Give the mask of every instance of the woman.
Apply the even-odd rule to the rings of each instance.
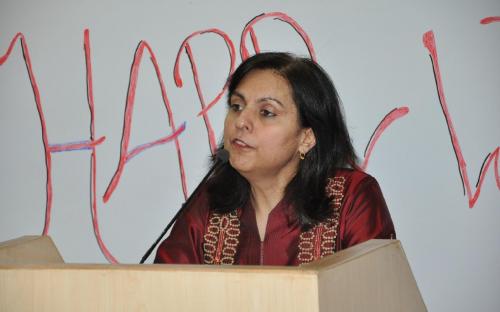
[[[169,236],[158,248],[155,262],[160,263],[295,265],[312,261],[372,238],[394,238],[395,233],[392,221],[380,189],[375,179],[356,169],[356,158],[344,120],[338,95],[329,77],[319,65],[310,60],[283,53],[261,53],[249,58],[240,65],[230,79],[228,99],[229,107],[224,126],[223,148],[229,152],[229,162],[214,160],[215,172],[176,223]]]

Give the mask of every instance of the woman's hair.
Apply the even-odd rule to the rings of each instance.
[[[340,168],[356,167],[357,160],[344,119],[340,100],[336,90],[328,74],[315,62],[307,58],[298,57],[292,54],[275,52],[257,54],[247,59],[238,67],[229,80],[229,98],[240,83],[252,70],[271,70],[288,81],[298,111],[300,126],[304,128],[311,128],[315,136],[316,142],[315,146],[306,154],[305,159],[300,161],[297,173],[288,184],[285,190],[285,200],[292,205],[298,218],[303,226],[308,227],[324,220],[332,215],[329,200],[325,194],[325,187],[329,178]],[[214,159],[213,166],[218,166],[209,180],[207,186],[210,209],[219,213],[226,213],[246,205],[250,197],[250,184],[228,163],[220,165],[218,160]]]

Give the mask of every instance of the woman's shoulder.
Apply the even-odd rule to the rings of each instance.
[[[208,217],[210,211],[209,204],[208,193],[206,187],[202,186],[195,194],[192,194],[192,198],[187,201],[184,205],[188,205],[183,209],[182,217],[186,218],[188,222],[194,222],[198,223],[201,221],[205,222]]]
[[[382,192],[379,183],[373,176],[363,171],[356,169],[348,169],[345,168],[339,169],[329,178],[326,191],[336,189],[338,190],[338,194],[342,193],[345,202],[353,199],[358,199],[366,196],[370,198],[383,198]]]
[[[353,186],[357,186],[361,184],[365,185],[366,184],[378,184],[377,180],[372,176],[365,172],[357,169],[342,168],[336,170],[330,177],[330,179],[336,179],[342,181],[347,185],[352,187]]]
[[[342,169],[337,171],[331,181],[343,182],[342,195],[340,195],[338,201],[342,203],[339,224],[339,249],[343,249],[368,240],[374,238],[387,239],[396,237],[393,223],[386,203],[380,187],[376,179],[370,175],[360,170],[352,169]],[[341,188],[339,183],[338,188]]]

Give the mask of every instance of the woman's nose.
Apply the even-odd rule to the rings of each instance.
[[[244,129],[248,131],[251,131],[253,127],[253,123],[251,113],[248,109],[243,109],[239,114],[235,121],[236,128],[240,129]]]

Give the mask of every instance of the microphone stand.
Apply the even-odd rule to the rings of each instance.
[[[206,180],[210,177],[215,169],[221,165],[226,163],[229,157],[229,153],[226,150],[222,149],[215,154],[216,159],[220,161],[220,165],[214,165],[208,172],[203,179],[198,185],[191,195],[188,198],[168,224],[161,234],[153,244],[146,252],[141,259],[140,263],[142,265],[159,243],[163,237],[168,231],[186,207],[188,207],[192,200],[198,192],[201,186],[205,184]]]

